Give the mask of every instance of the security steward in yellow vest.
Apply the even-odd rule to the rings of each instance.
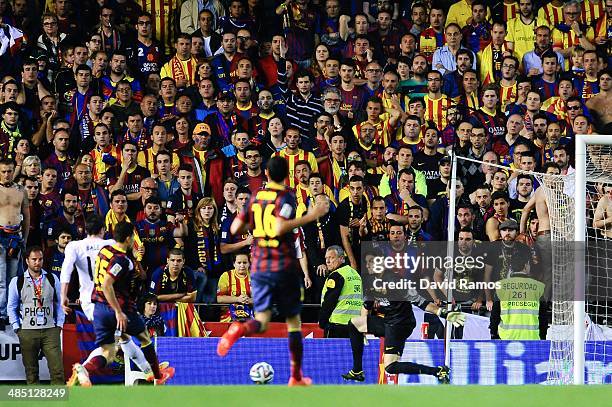
[[[360,275],[352,268],[346,264],[346,256],[344,250],[339,246],[332,246],[327,249],[325,256],[326,265],[329,272],[322,293],[322,298],[321,309],[319,317],[319,326],[324,329],[326,338],[349,338],[348,324],[351,318],[360,315],[363,303],[362,290],[362,283]]]
[[[498,281],[498,286],[495,291],[496,300],[491,311],[490,326],[492,339],[513,340],[532,340],[545,339],[547,327],[546,312],[546,304],[543,300],[545,284],[533,278],[530,272],[532,266],[529,258],[511,259],[513,272],[505,278]],[[505,230],[511,232],[516,228],[516,221],[505,220],[500,226],[500,230]]]

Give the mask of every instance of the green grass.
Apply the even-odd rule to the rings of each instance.
[[[67,402],[26,402],[8,403],[0,400],[0,405],[35,406],[40,405],[49,407],[65,405],[95,407],[149,407],[160,406],[169,407],[216,406],[229,407],[272,406],[295,407],[301,406],[318,407],[328,406],[339,407],[367,406],[430,407],[507,407],[609,407],[612,403],[612,386],[548,386],[530,385],[526,386],[332,386],[314,386],[310,388],[288,388],[284,386],[168,386],[155,388],[148,386],[126,388],[122,386],[97,386],[90,388],[71,388]],[[8,386],[1,386],[0,390],[5,394]]]

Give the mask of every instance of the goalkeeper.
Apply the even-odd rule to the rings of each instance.
[[[400,295],[404,298],[400,301],[389,301],[391,294],[383,290],[375,290],[370,274],[364,278],[370,280],[370,284],[364,283],[364,294],[365,301],[361,316],[352,318],[348,325],[353,358],[353,367],[348,373],[341,375],[345,380],[364,381],[365,377],[362,366],[362,360],[364,348],[364,334],[368,333],[385,338],[385,346],[383,360],[385,371],[390,374],[425,374],[435,376],[440,383],[446,384],[450,383],[449,369],[446,365],[433,367],[409,362],[400,362],[406,340],[411,334],[416,325],[415,317],[412,308],[413,303],[423,310],[445,318],[456,326],[463,326],[465,322],[465,315],[455,309],[450,312],[421,297],[416,291],[404,290]],[[383,275],[375,276],[384,281],[389,281],[398,278],[396,273],[386,270]],[[397,297],[397,290],[392,296]]]

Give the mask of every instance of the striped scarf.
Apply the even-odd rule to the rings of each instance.
[[[486,86],[487,84],[495,82],[496,80],[494,73],[495,71],[493,65],[493,44],[491,43],[480,52],[478,54],[480,61],[480,79],[482,86]],[[504,42],[501,47],[501,52],[503,53],[507,51],[510,52],[506,42]]]
[[[220,261],[219,253],[217,251],[217,236],[210,227],[204,227],[196,228],[197,240],[197,251],[200,264],[202,266],[209,272],[213,271],[214,266],[218,265]]]

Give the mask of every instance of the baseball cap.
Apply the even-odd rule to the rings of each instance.
[[[444,156],[438,161],[438,165],[449,164],[451,163],[451,161],[450,157],[446,156]]]
[[[519,226],[516,220],[509,218],[500,223],[498,230],[508,229],[512,229],[517,230],[519,229]]]
[[[228,90],[223,90],[225,91],[220,92],[217,99],[220,100],[229,100],[236,101],[235,96],[233,92]]]
[[[211,131],[209,125],[205,123],[198,123],[195,127],[193,131],[193,134],[197,134],[206,133],[210,136],[211,135]]]

